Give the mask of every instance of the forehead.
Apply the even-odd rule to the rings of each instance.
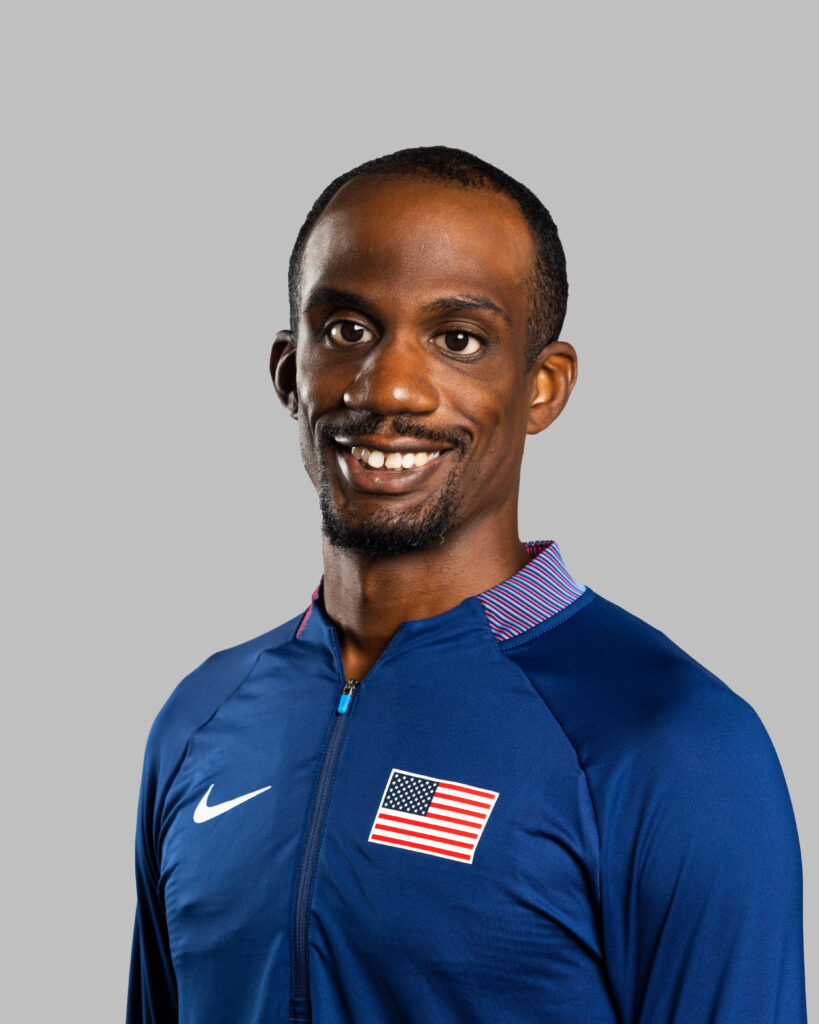
[[[519,207],[512,198],[488,189],[470,189],[443,183],[388,177],[355,179],[341,188],[318,219],[305,245],[300,292],[303,302],[316,287],[326,286],[359,291],[364,287],[410,301],[430,298],[431,292],[483,293],[497,302],[513,316],[526,316],[529,277],[533,250],[532,233]]]

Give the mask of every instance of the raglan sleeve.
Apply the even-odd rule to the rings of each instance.
[[[640,1024],[805,1024],[806,1014],[802,918],[802,866],[796,824],[782,769],[770,738],[753,708],[719,680],[715,685],[698,689],[684,705],[666,710],[642,736],[629,763],[608,768],[613,780],[604,810],[605,830],[601,841],[605,884],[603,918],[609,972],[623,1022]]]
[[[177,991],[160,880],[160,866],[156,840],[160,815],[160,800],[163,787],[162,776],[163,757],[161,723],[154,722],[146,747],[138,804],[135,846],[136,908],[130,967],[126,1024],[174,1024],[178,1019]]]

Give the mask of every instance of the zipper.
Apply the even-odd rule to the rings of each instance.
[[[334,719],[320,771],[299,872],[294,911],[293,944],[293,989],[290,1007],[290,1019],[293,1024],[309,1024],[311,1016],[307,951],[308,943],[308,922],[313,878],[318,857],[319,847],[334,772],[347,726],[348,714],[359,680],[350,678],[345,683],[336,710]]]

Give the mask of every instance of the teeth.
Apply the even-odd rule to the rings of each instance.
[[[387,453],[377,450],[370,450],[362,446],[354,445],[351,449],[352,455],[364,464],[374,468],[386,468],[392,470],[408,469],[423,466],[440,456],[440,451],[410,453],[391,452]]]

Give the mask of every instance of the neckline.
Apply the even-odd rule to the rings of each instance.
[[[567,569],[556,541],[552,540],[523,541],[525,546],[532,556],[523,568],[504,581],[473,597],[482,607],[488,626],[498,643],[521,634],[560,612],[584,593],[587,588],[576,582]],[[312,595],[311,602],[301,619],[295,634],[297,639],[302,637],[315,607],[321,605],[323,582],[323,575]],[[410,620],[428,624],[442,616],[436,616],[432,619]],[[440,614],[445,617],[454,609]],[[320,618],[327,616],[321,609]]]

